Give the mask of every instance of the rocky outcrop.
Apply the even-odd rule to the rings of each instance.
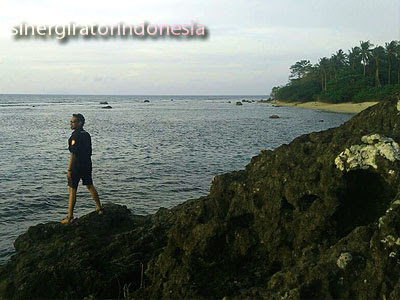
[[[16,254],[9,263],[0,269],[0,297],[7,299],[40,298],[120,298],[210,299],[257,299],[400,299],[400,163],[397,150],[400,139],[400,114],[397,108],[397,100],[380,103],[365,110],[340,127],[301,136],[273,151],[263,150],[242,170],[215,176],[208,196],[188,201],[171,209],[160,209],[156,214],[147,216],[134,216],[125,206],[107,205],[102,216],[93,213],[80,218],[73,224],[63,225],[55,222],[32,227],[15,241]]]

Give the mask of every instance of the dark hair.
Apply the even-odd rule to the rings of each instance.
[[[85,119],[83,115],[79,113],[77,114],[73,114],[73,118],[74,116],[77,120],[77,121],[82,123],[81,127],[82,126],[85,124]]]

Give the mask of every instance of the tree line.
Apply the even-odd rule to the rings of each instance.
[[[345,53],[341,48],[329,57],[320,58],[317,64],[311,64],[309,60],[302,60],[297,62],[290,67],[290,72],[289,81],[286,85],[272,88],[271,97],[278,100],[294,102],[295,101],[321,101],[333,103],[348,102],[379,101],[389,98],[395,93],[400,91],[400,41],[385,42],[385,46],[376,45],[375,47],[370,41],[360,41],[359,45],[352,48]]]

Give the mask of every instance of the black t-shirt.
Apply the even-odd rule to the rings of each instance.
[[[90,134],[82,128],[74,130],[71,136],[68,141],[69,147],[69,152],[74,153],[76,158],[75,163],[71,168],[72,170],[76,170],[90,168],[92,163],[91,160],[92,151]]]

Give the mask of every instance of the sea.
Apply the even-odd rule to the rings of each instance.
[[[91,134],[92,142],[93,181],[103,203],[114,203],[125,205],[135,214],[145,215],[154,213],[161,207],[171,208],[187,200],[207,195],[213,178],[217,175],[244,168],[261,149],[272,149],[290,142],[299,135],[338,126],[350,119],[353,115],[290,107],[276,107],[269,103],[261,103],[256,101],[267,99],[268,95],[206,96],[121,96],[99,95],[7,95],[0,95],[0,264],[7,262],[15,252],[13,244],[16,238],[30,227],[40,223],[59,221],[67,215],[68,199],[68,190],[66,174],[69,160],[68,139],[71,135],[70,122],[73,113],[82,113],[86,119],[85,129]],[[93,211],[95,204],[86,188],[79,184],[74,216],[78,217]],[[268,118],[273,114],[279,115],[277,119]],[[113,108],[109,109],[102,108],[108,105]],[[235,105],[239,100],[243,105]]]

